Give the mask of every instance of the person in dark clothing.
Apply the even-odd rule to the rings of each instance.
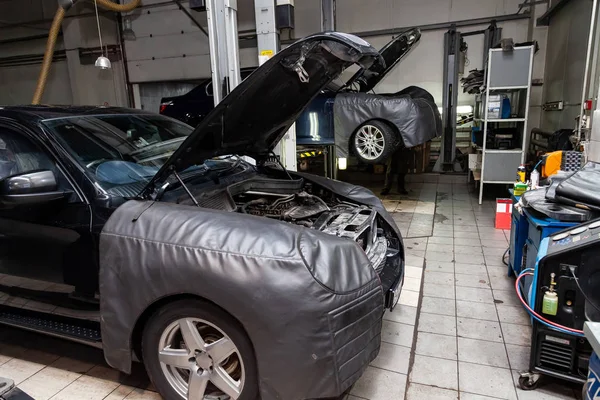
[[[381,192],[381,195],[386,195],[390,193],[393,183],[394,178],[397,174],[398,193],[406,195],[408,193],[405,186],[405,177],[413,163],[413,153],[412,149],[401,146],[388,159],[386,163],[386,171],[384,188]]]

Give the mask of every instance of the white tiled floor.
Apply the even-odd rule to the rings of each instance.
[[[405,399],[458,399],[477,400],[510,399],[526,400],[533,399],[580,399],[581,388],[558,381],[547,380],[547,384],[534,391],[524,392],[517,387],[518,372],[528,368],[530,335],[529,319],[519,303],[514,292],[514,278],[507,277],[507,268],[502,262],[502,256],[508,246],[509,232],[494,229],[495,204],[487,200],[481,207],[462,177],[439,177],[439,182],[412,184],[413,192],[436,193],[436,206],[432,234],[424,238],[410,239],[412,223],[406,219],[396,220],[406,236],[405,245],[408,256],[425,257],[423,292],[419,298],[417,328],[407,382],[399,376],[397,387],[406,388]],[[372,400],[392,400],[397,398],[383,396],[376,390],[366,393],[361,379],[358,386],[362,390],[350,392],[360,398]],[[417,270],[410,268],[411,276],[416,276]],[[377,382],[371,373],[368,382]]]
[[[528,364],[530,332],[529,322],[516,297],[501,257],[508,245],[508,232],[493,229],[495,204],[488,202],[480,206],[464,181],[465,177],[425,175],[420,178],[426,182],[410,183],[410,196],[387,195],[384,199],[386,207],[392,214],[405,239],[406,261],[406,280],[399,304],[393,312],[384,314],[381,353],[351,390],[348,400],[415,400],[576,399],[581,389],[556,381],[535,391],[525,392],[517,388],[518,371],[526,369]],[[14,379],[20,388],[35,399],[72,400],[138,400],[159,399],[141,366],[136,364],[133,376],[126,376],[105,366],[101,351],[22,331],[2,328],[0,332],[0,375]]]

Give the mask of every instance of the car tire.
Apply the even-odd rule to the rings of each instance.
[[[182,300],[168,304],[154,313],[145,326],[142,339],[142,356],[148,375],[162,397],[166,400],[190,400],[203,399],[206,394],[229,395],[232,400],[255,400],[258,395],[258,376],[254,351],[251,343],[240,324],[226,312],[211,303],[199,300]]]
[[[395,151],[398,147],[400,141],[398,136],[391,126],[384,122],[373,120],[365,123],[358,128],[352,138],[351,143],[351,151],[361,162],[369,164],[376,164],[385,162]]]

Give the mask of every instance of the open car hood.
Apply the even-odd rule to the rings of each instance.
[[[231,154],[246,155],[258,158],[269,154],[294,122],[317,94],[330,82],[335,79],[349,66],[356,64],[368,69],[374,62],[382,62],[379,52],[367,42],[353,35],[335,32],[328,32],[310,36],[300,40],[278,53],[257,69],[217,105],[203,120],[166,162],[145,188],[144,193],[152,192],[174,171],[182,171],[193,165],[200,165],[206,160],[217,156]]]
[[[340,90],[349,89],[357,90],[360,92],[370,92],[410,51],[420,40],[421,34],[419,29],[415,28],[403,32],[394,38],[379,51],[384,62],[375,62],[372,66],[359,69],[344,85]],[[358,83],[359,88],[352,87]]]

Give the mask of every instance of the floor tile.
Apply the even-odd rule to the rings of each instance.
[[[455,316],[455,307],[454,302],[450,301],[446,299],[429,297],[423,297],[422,302],[421,308],[421,312],[444,315]]]
[[[486,268],[487,268],[488,274],[491,277],[497,277],[508,278],[508,266],[502,265],[490,265],[488,264]]]
[[[485,266],[486,265],[477,264],[455,263],[455,273],[460,274],[472,274],[485,275],[487,274],[487,270]]]
[[[382,400],[401,399],[405,397],[406,383],[406,375],[372,367],[368,367],[367,369],[351,390],[350,393],[359,397],[371,400]]]
[[[477,231],[476,227],[472,226],[473,225],[455,224],[454,229],[455,234],[459,232],[469,232]]]
[[[456,273],[455,276],[456,282],[456,286],[464,286],[469,287],[482,288],[486,289],[490,287],[489,284],[489,279],[487,274],[460,274]]]
[[[423,272],[423,268],[409,266],[405,266],[405,277],[416,278],[421,279],[422,277]]]
[[[508,246],[507,242],[503,240],[495,240],[491,239],[493,240],[483,240],[482,239],[481,244],[483,248],[499,248],[505,250]]]
[[[419,296],[419,292],[407,290],[402,290],[401,295],[400,293],[399,305],[406,306],[416,307],[418,306]]]
[[[406,255],[405,264],[408,266],[412,266],[422,268],[424,264],[424,259],[425,258],[416,256],[409,254]]]
[[[494,290],[492,291],[494,298],[496,304],[511,305],[518,306],[522,306],[516,294],[514,289],[509,291],[503,290]]]
[[[404,279],[403,290],[409,290],[413,291],[418,292],[421,290],[421,280],[422,279],[418,278],[405,277]]]
[[[455,253],[454,258],[455,262],[459,263],[478,264],[484,264],[484,259],[482,255],[476,254],[467,254]]]
[[[497,309],[498,315],[500,322],[507,322],[513,324],[530,325],[531,321],[529,315],[526,311],[522,306],[513,306],[509,305],[497,304]]]
[[[127,395],[124,400],[162,400],[162,398],[158,393],[140,389],[136,388]]]
[[[410,348],[393,344],[382,342],[378,357],[371,363],[372,366],[404,374],[408,373],[411,349]]]
[[[112,392],[119,386],[119,383],[83,375],[53,397],[52,400],[98,400],[103,399]]]
[[[457,332],[459,337],[469,338],[497,342],[503,342],[502,332],[500,328],[500,324],[496,322],[479,320],[467,318],[457,318]]]
[[[496,312],[496,308],[494,304],[467,301],[461,300],[456,300],[457,314],[458,317],[462,317],[483,320],[494,321],[498,322],[498,317]]]
[[[512,344],[526,346],[530,345],[531,341],[531,326],[527,325],[519,325],[507,323],[501,323],[502,332],[504,336],[504,339],[507,344]]]
[[[431,271],[425,268],[424,277],[425,284],[449,285],[454,285],[454,274],[452,273],[439,272]]]
[[[469,230],[471,231],[458,231],[454,232],[454,239],[462,238],[465,239],[475,239],[479,240],[479,233],[473,230]]]
[[[444,335],[456,336],[456,317],[452,316],[449,316],[420,312],[417,330],[420,332],[426,332]]]
[[[433,249],[434,249],[436,245],[440,244],[447,245],[453,245],[455,240],[451,237],[435,236],[435,233],[434,236],[428,238],[428,242],[427,246],[432,248]]]
[[[453,273],[455,272],[454,267],[454,263],[452,262],[443,262],[439,261],[427,260],[425,269],[431,271],[440,272]]]
[[[440,284],[425,283],[423,287],[423,296],[434,297],[449,299],[455,299],[455,289],[453,283],[440,285]]]
[[[398,322],[409,325],[414,325],[416,321],[417,309],[416,307],[407,306],[403,305],[397,305],[393,311],[386,310],[382,319],[391,321]]]
[[[459,361],[498,367],[505,368],[509,368],[508,360],[504,343],[501,343],[458,337],[458,357]]]
[[[478,238],[468,238],[456,237],[454,240],[454,245],[457,246],[469,246],[471,245],[476,246],[480,246],[480,242]]]
[[[416,238],[412,239],[408,239],[404,241],[404,245],[405,249],[416,250],[422,250],[422,251],[426,250],[427,245],[428,241],[425,237],[425,239],[419,239]]]
[[[446,253],[453,253],[455,247],[451,244],[432,244],[427,246],[427,252]],[[434,260],[436,260],[430,257],[428,257]],[[444,260],[439,260],[442,261]]]
[[[81,376],[80,374],[63,370],[59,368],[47,367],[30,377],[18,385],[20,389],[36,400],[47,400],[59,392]]]
[[[516,394],[510,370],[501,368],[480,365],[462,362],[459,362],[459,381],[461,390],[471,393],[485,395],[494,394],[495,397],[512,400],[516,399]]]
[[[493,290],[508,290],[506,291],[514,290],[515,284],[515,278],[506,276],[498,277],[500,276],[490,276],[490,280],[491,286]]]
[[[413,364],[409,379],[411,383],[415,383],[434,386],[441,388],[458,390],[457,367],[457,362],[455,361],[441,359],[418,355],[415,355]],[[391,400],[391,398],[385,400]]]
[[[458,393],[453,390],[442,389],[437,387],[417,384],[415,383],[410,383],[407,392],[406,400],[425,400],[423,399],[432,400],[458,400]]]
[[[455,295],[457,300],[462,300],[475,302],[488,303],[494,303],[494,299],[492,294],[492,290],[488,288],[457,287]]]
[[[411,348],[413,342],[414,326],[410,325],[403,324],[390,321],[384,320],[382,326],[381,340],[385,342],[399,345]]]
[[[33,362],[15,358],[14,358],[0,366],[0,377],[8,378],[13,380],[16,385],[17,385],[24,381],[38,372],[43,369],[46,365]]]
[[[425,250],[406,250],[406,254],[409,255],[409,254],[414,256],[421,257],[425,257]],[[411,236],[412,238],[412,235]]]
[[[479,395],[465,392],[461,391],[460,394],[460,399],[463,400],[497,400],[497,398]]]
[[[434,227],[433,234],[432,238],[433,237],[442,237],[453,238],[454,234],[452,226],[449,226],[449,229],[441,229],[438,227]]]
[[[124,399],[135,390],[135,388],[130,386],[124,385],[120,385],[115,389],[107,396],[102,400],[122,400]]]
[[[431,251],[428,248],[425,258],[429,261],[433,261],[452,262],[454,259],[454,255],[452,252],[446,253],[443,252]]]
[[[457,360],[457,352],[456,337],[448,336],[424,332],[419,332],[417,338],[417,343],[415,353],[416,354],[453,360]]]
[[[472,254],[479,255],[483,254],[482,248],[473,244],[469,245],[456,245],[455,243],[454,248],[455,253],[460,254]]]
[[[510,364],[510,369],[518,371],[524,371],[529,370],[530,352],[530,347],[514,345],[510,344],[506,344],[506,348]]]

